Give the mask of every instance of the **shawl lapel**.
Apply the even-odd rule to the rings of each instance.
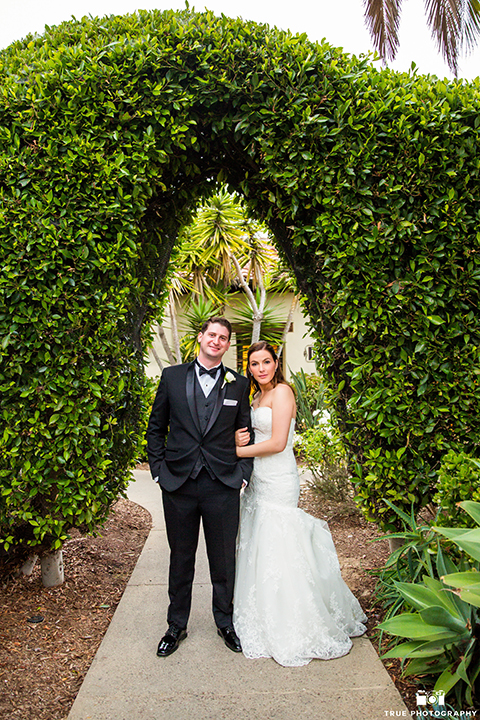
[[[193,361],[187,369],[186,382],[186,395],[188,404],[192,418],[199,435],[201,435],[201,430],[197,413],[194,395],[194,376],[195,372],[194,365]]]
[[[226,391],[226,383],[224,382],[225,372],[225,368],[222,364],[220,379],[219,380],[222,384],[218,391],[217,395],[217,399],[209,421],[205,431],[205,435],[207,434],[215,422],[218,416],[223,405],[223,401],[225,397]]]

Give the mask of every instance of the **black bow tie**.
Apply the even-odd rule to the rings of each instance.
[[[199,368],[199,372],[200,376],[207,374],[214,379],[215,379],[216,376],[220,366],[211,369],[207,369],[197,363]]]

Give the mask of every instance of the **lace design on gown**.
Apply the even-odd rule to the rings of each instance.
[[[233,621],[245,655],[250,658],[272,657],[283,666],[298,666],[307,664],[313,658],[329,659],[345,655],[352,648],[350,637],[362,635],[366,629],[364,625],[366,618],[358,602],[342,579],[338,559],[327,523],[314,518],[298,508],[299,480],[293,449],[293,420],[284,452],[254,459],[254,467],[250,483],[242,494],[240,526],[237,544],[237,558]],[[272,410],[265,406],[251,411],[256,443],[271,438]]]

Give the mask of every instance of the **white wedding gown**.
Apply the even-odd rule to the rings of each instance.
[[[272,657],[282,666],[298,666],[307,664],[313,658],[329,659],[348,654],[352,644],[349,637],[362,635],[366,629],[363,623],[366,619],[359,603],[342,579],[338,559],[327,523],[314,518],[298,508],[299,480],[293,449],[293,419],[286,448],[277,454],[255,458],[251,481],[242,494],[240,524],[238,539],[233,621],[246,658]],[[252,411],[252,423],[255,433],[255,443],[271,438],[272,409],[263,405]]]

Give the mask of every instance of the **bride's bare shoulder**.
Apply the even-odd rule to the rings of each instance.
[[[273,390],[273,394],[276,399],[283,401],[294,401],[295,399],[294,393],[291,387],[286,383],[278,383]]]
[[[272,410],[276,408],[283,414],[290,413],[293,419],[296,415],[296,404],[295,395],[291,386],[286,383],[280,383],[272,390]]]

